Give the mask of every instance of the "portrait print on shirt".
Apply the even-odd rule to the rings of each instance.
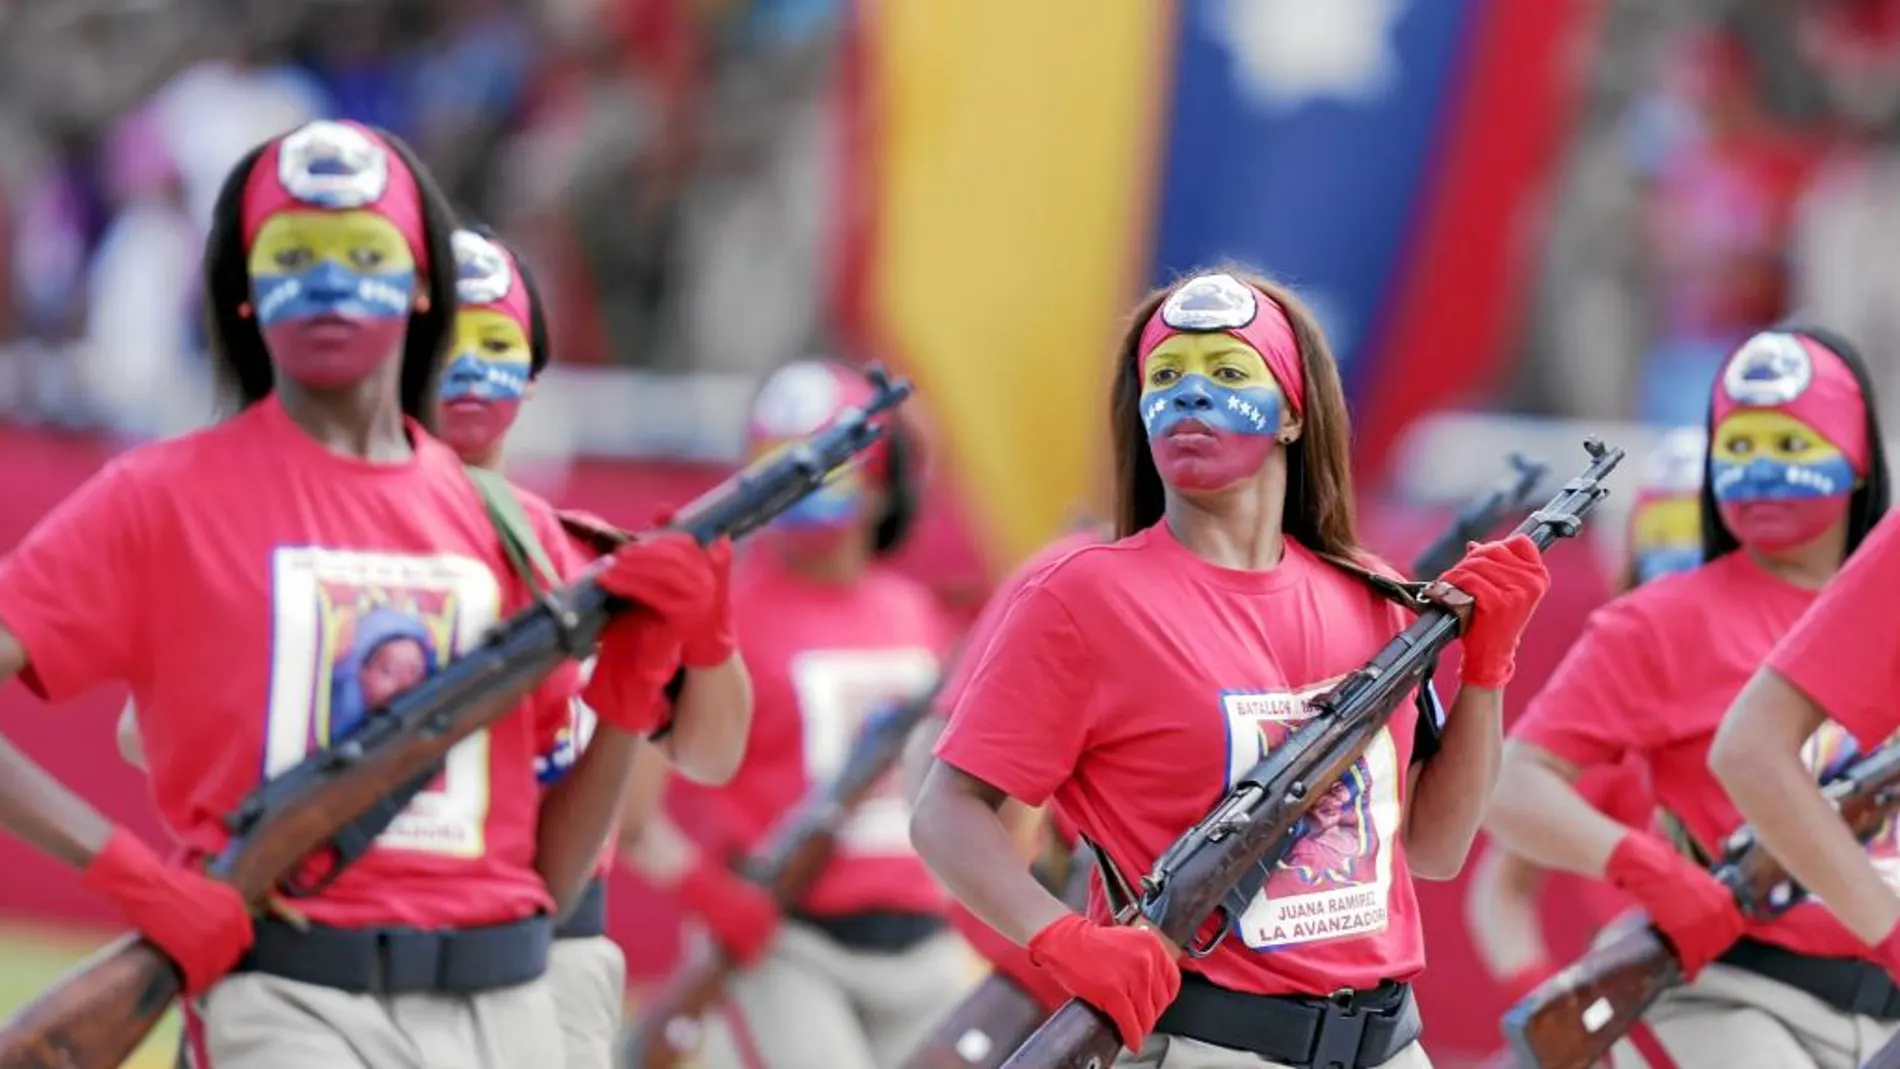
[[[1267,950],[1373,934],[1386,929],[1393,864],[1392,851],[1401,816],[1397,751],[1388,731],[1382,730],[1346,775],[1328,789],[1296,827],[1293,844],[1275,868],[1265,886],[1239,919],[1238,935],[1252,949]],[[1293,692],[1227,692],[1220,698],[1229,736],[1228,786],[1290,736],[1311,714],[1306,701],[1330,689],[1334,679]]]
[[[802,717],[807,776],[813,785],[834,779],[846,764],[851,748],[868,718],[925,693],[935,681],[940,666],[936,655],[926,648],[914,647],[881,649],[817,649],[797,652],[790,662],[790,678]],[[888,770],[837,833],[838,853],[850,856],[913,855],[909,834],[910,806],[897,767]]]
[[[312,752],[345,739],[398,693],[427,679],[474,643],[496,619],[501,591],[491,571],[478,560],[449,556],[418,556],[298,547],[278,549],[273,559],[271,691],[264,774],[271,777],[291,768]],[[475,858],[484,852],[483,828],[489,801],[488,735],[484,730],[465,739],[450,751],[444,768],[376,841],[379,847]]]

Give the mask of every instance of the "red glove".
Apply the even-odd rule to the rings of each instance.
[[[1706,871],[1657,838],[1642,832],[1629,832],[1619,842],[1605,866],[1607,879],[1641,902],[1651,922],[1673,948],[1686,980],[1694,978],[1706,965],[1732,946],[1742,935],[1747,924],[1729,890]]]
[[[1031,964],[1043,969],[1070,994],[1106,1014],[1114,1022],[1125,1048],[1136,1052],[1160,1016],[1179,992],[1182,975],[1159,938],[1152,932],[1134,926],[1098,925],[1072,912],[1051,923],[1029,940],[1028,951]]]
[[[1533,612],[1549,586],[1549,574],[1540,554],[1528,536],[1518,533],[1501,542],[1470,543],[1466,556],[1441,576],[1442,581],[1469,595],[1474,601],[1470,619],[1462,636],[1461,682],[1487,688],[1502,688],[1514,674],[1514,657],[1520,637]]]
[[[706,549],[705,555],[713,570],[715,582],[711,613],[692,635],[682,637],[681,662],[688,668],[711,668],[725,663],[734,653],[737,644],[732,625],[729,589],[732,549],[730,541],[722,538]]]
[[[1900,923],[1896,923],[1895,927],[1872,949],[1871,960],[1885,968],[1896,981],[1900,983]]]
[[[252,945],[255,936],[249,908],[234,887],[191,870],[166,863],[135,835],[122,828],[114,828],[106,843],[83,872],[83,886],[113,900],[142,935],[172,959],[182,976],[185,996],[202,994],[229,972]]]
[[[1557,970],[1550,962],[1540,959],[1501,979],[1499,983],[1504,990],[1510,1005],[1515,1005],[1528,996],[1547,979],[1554,975]]]
[[[1016,944],[984,923],[967,910],[959,906],[953,908],[951,916],[952,924],[972,947],[993,965],[996,972],[1014,983],[1032,997],[1047,1012],[1052,1013],[1070,998],[1069,992],[1047,971],[1034,964],[1027,949]]]
[[[672,709],[663,692],[679,665],[679,647],[671,630],[657,617],[641,606],[611,621],[602,633],[592,674],[580,696],[602,722],[630,734],[650,735],[666,722]]]
[[[742,965],[756,961],[765,953],[777,931],[781,917],[778,905],[768,892],[725,867],[708,854],[702,853],[701,858],[680,882],[677,888],[682,900],[706,922],[716,943],[735,962]]]
[[[667,530],[649,533],[615,550],[598,576],[599,584],[610,592],[635,602],[671,627],[680,641],[699,635],[714,614],[715,602],[721,591],[721,568],[711,553],[682,531]],[[723,558],[729,562],[729,549]]]

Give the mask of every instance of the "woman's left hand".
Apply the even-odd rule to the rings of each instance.
[[[1460,680],[1467,685],[1499,689],[1508,683],[1514,672],[1514,659],[1520,636],[1549,585],[1549,573],[1535,544],[1526,535],[1516,534],[1505,540],[1470,544],[1465,557],[1442,575],[1441,581],[1470,596],[1474,604],[1462,636],[1463,656]]]

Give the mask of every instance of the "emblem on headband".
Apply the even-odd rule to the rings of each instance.
[[[1814,371],[1811,356],[1793,335],[1765,331],[1750,338],[1730,360],[1723,373],[1723,389],[1736,404],[1753,407],[1770,407],[1785,404],[1802,395],[1812,382]]]
[[[1707,448],[1707,434],[1699,425],[1674,428],[1664,435],[1648,458],[1643,468],[1642,483],[1644,488],[1663,493],[1693,493],[1702,486],[1704,461]]]
[[[299,200],[330,209],[354,209],[380,200],[389,182],[388,152],[363,130],[339,122],[314,121],[285,136],[279,148],[278,177],[285,190]]]
[[[766,435],[788,437],[808,434],[820,428],[836,413],[842,402],[841,388],[837,379],[826,366],[812,361],[799,361],[781,368],[767,379],[754,404],[753,421],[756,429]]]
[[[1161,309],[1161,321],[1172,329],[1189,331],[1208,331],[1238,329],[1252,322],[1258,311],[1257,297],[1252,289],[1225,273],[1199,276],[1178,287],[1166,300]]]
[[[490,304],[504,299],[512,288],[513,274],[508,259],[498,245],[473,231],[457,229],[451,237],[457,271],[457,293],[459,301],[466,305]]]

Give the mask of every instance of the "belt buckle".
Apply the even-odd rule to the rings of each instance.
[[[1360,1050],[1367,1022],[1366,1008],[1352,1006],[1355,991],[1342,988],[1329,995],[1320,1007],[1320,1016],[1313,1053],[1309,1063],[1311,1069],[1357,1069]]]

